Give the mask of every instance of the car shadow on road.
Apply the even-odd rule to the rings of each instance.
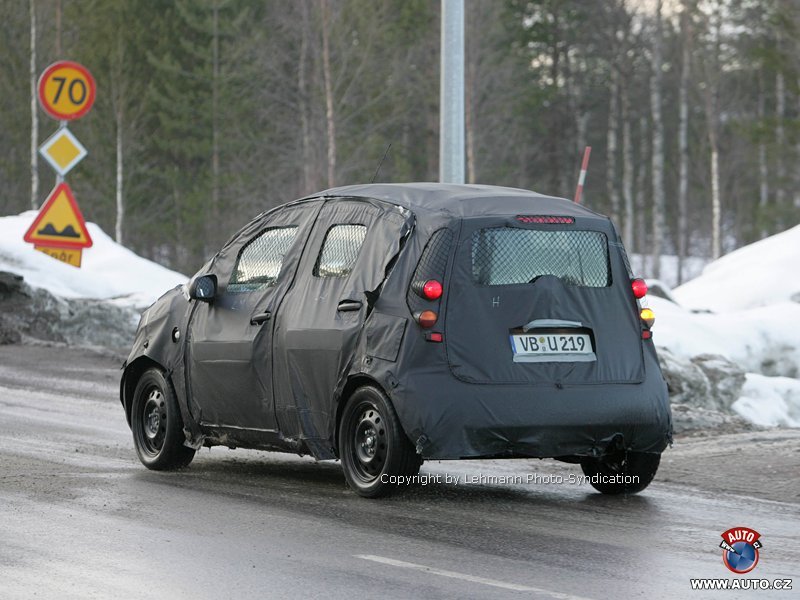
[[[403,485],[391,496],[377,501],[362,499],[348,488],[338,461],[314,461],[313,459],[266,453],[253,453],[221,457],[218,451],[216,456],[201,452],[189,468],[170,473],[140,472],[137,477],[162,484],[183,488],[199,489],[255,499],[270,500],[277,495],[290,495],[297,501],[304,496],[312,503],[321,499],[359,502],[401,507],[407,509],[444,503],[474,509],[484,506],[495,508],[499,505],[526,510],[533,506],[539,507],[573,505],[577,508],[594,510],[647,511],[656,507],[646,495],[606,496],[595,492],[588,486],[467,483],[446,481],[443,472],[429,473],[423,472],[420,477],[407,485]]]

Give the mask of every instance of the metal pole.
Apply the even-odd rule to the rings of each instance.
[[[463,184],[465,179],[464,105],[464,0],[441,0],[441,68],[440,91],[440,182]]]
[[[591,151],[591,147],[586,145],[583,157],[582,164],[576,189],[574,200],[574,202],[580,204],[581,202],[582,194],[590,157]]]

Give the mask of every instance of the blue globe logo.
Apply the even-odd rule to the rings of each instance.
[[[723,559],[727,567],[735,573],[740,574],[747,573],[754,569],[758,561],[758,550],[751,544],[743,541],[739,541],[732,544],[733,552],[728,550],[723,551]]]

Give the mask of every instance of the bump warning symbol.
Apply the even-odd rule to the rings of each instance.
[[[70,249],[91,247],[93,243],[88,231],[84,220],[70,187],[67,183],[61,183],[54,188],[45,202],[36,218],[24,236],[24,241],[39,247],[60,248]]]

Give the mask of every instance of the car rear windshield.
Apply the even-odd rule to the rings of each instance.
[[[586,287],[608,287],[611,283],[607,238],[602,232],[582,230],[537,230],[506,227],[480,229],[474,232],[472,238],[472,272],[474,282],[481,285],[506,285],[530,283],[542,275],[553,275],[570,285]]]

